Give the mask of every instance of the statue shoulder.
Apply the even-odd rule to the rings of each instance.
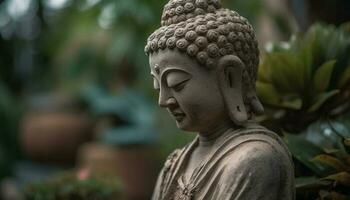
[[[248,140],[248,141],[240,143],[236,148],[235,156],[240,158],[240,163],[244,164],[245,163],[261,162],[266,163],[275,161],[279,156],[278,155],[279,153],[271,143],[268,143],[264,141],[258,140]]]
[[[232,186],[227,188],[228,191],[235,190],[236,186],[244,185],[247,197],[241,199],[255,199],[251,197],[261,196],[261,199],[293,199],[295,194],[293,189],[294,185],[294,171],[292,161],[286,149],[271,135],[258,132],[243,136],[245,138],[238,138],[240,141],[234,145],[234,148],[230,147],[229,155],[228,153],[222,161],[223,173],[221,182]],[[270,196],[265,191],[271,191]],[[254,191],[249,190],[254,187]],[[281,196],[272,196],[277,194]],[[228,193],[224,191],[220,193]]]
[[[248,142],[242,143],[238,146],[220,161],[221,172],[218,184],[217,195],[215,195],[221,199],[235,199],[238,195],[242,200],[255,199],[269,200],[286,199],[292,199],[293,195],[293,179],[292,168],[286,168],[282,165],[284,157],[269,144],[261,141],[255,141],[249,140]]]
[[[226,157],[225,168],[225,172],[228,176],[239,177],[243,178],[248,176],[253,179],[259,180],[266,183],[273,183],[275,180],[280,178],[281,170],[284,170],[281,166],[282,163],[285,162],[283,156],[270,145],[261,141],[250,141],[245,143],[241,143],[235,150],[235,151]]]
[[[244,152],[249,151],[258,152],[251,155],[262,153],[268,154],[264,156],[271,155],[275,157],[278,155],[283,157],[291,162],[291,155],[287,147],[279,135],[261,126],[254,126],[256,127],[243,129],[239,131],[232,131],[227,134],[226,138],[224,138],[222,143],[229,149],[235,148],[235,152]]]
[[[233,174],[239,173],[248,174],[258,179],[259,177],[268,182],[273,182],[274,179],[283,179],[292,177],[293,165],[288,149],[285,146],[282,140],[274,133],[265,129],[266,131],[262,130],[247,132],[229,141],[227,151],[228,149],[230,153],[225,156],[226,173]]]
[[[285,165],[291,165],[291,158],[288,150],[280,137],[276,134],[270,131],[263,127],[258,127],[256,128],[244,129],[237,131],[232,131],[227,134],[217,145],[216,149],[218,149],[215,156],[220,157],[229,162],[227,166],[234,167],[238,167],[242,166],[247,169],[251,168],[254,169],[254,164],[259,164],[259,166],[266,165],[273,165],[277,166],[282,164]]]

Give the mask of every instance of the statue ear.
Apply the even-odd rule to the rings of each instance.
[[[218,63],[218,80],[221,92],[223,96],[226,106],[229,110],[229,115],[232,121],[237,124],[241,125],[248,120],[248,116],[246,108],[243,100],[243,96],[245,91],[243,91],[243,74],[245,66],[243,62],[236,56],[232,55],[228,55],[221,58]]]

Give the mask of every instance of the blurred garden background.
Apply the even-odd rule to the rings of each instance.
[[[142,200],[150,198],[156,177],[167,155],[174,149],[183,146],[196,135],[179,131],[170,116],[164,110],[157,107],[157,93],[153,90],[148,68],[148,59],[143,52],[147,37],[159,26],[162,9],[167,0],[0,0],[0,200],[5,200],[118,199]],[[257,117],[259,121],[283,137],[293,155],[295,164],[297,199],[350,199],[350,23],[350,0],[222,0],[223,6],[236,10],[253,24],[260,43],[261,57],[257,90],[266,110],[265,115]]]

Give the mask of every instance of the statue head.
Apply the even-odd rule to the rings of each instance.
[[[205,131],[221,121],[227,119],[232,120],[235,124],[240,125],[253,118],[258,113],[263,112],[263,108],[256,95],[255,88],[259,58],[258,44],[252,27],[247,20],[234,11],[222,8],[219,0],[170,0],[164,7],[160,28],[153,33],[148,39],[145,51],[150,60],[151,73],[154,80],[154,88],[159,90],[159,105],[167,108],[176,119],[178,127],[191,131]]]

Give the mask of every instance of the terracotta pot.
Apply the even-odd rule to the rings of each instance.
[[[57,112],[29,112],[24,117],[22,122],[20,138],[23,150],[28,157],[36,161],[53,162],[53,163],[66,164],[73,162],[75,159],[78,147],[84,142],[86,141],[89,136],[90,121],[87,115],[83,113]]]
[[[123,186],[123,199],[130,200],[146,200],[150,199],[154,188],[157,175],[159,171],[157,165],[157,161],[155,151],[152,147],[140,146],[133,146],[122,148],[118,147],[114,147],[96,143],[90,143],[80,147],[78,159],[78,169],[88,169],[93,171],[97,170],[101,172],[114,173],[121,179]]]

